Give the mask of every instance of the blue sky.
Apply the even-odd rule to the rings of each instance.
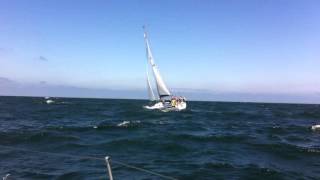
[[[320,87],[319,69],[320,65],[320,1],[270,0],[266,1],[256,0],[226,0],[200,1],[192,0],[174,1],[170,0],[156,1],[57,1],[45,1],[37,0],[23,1],[1,0],[0,8],[0,76],[18,84],[29,85],[66,86],[93,89],[145,90],[145,68],[146,62],[143,38],[142,25],[147,24],[155,59],[165,80],[170,88],[179,91],[194,91],[199,94],[207,92],[233,94],[265,94],[263,101],[282,95],[305,97],[313,96],[319,99]],[[236,100],[233,95],[228,100]],[[256,99],[248,98],[248,101]]]

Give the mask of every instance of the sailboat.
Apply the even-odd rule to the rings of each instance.
[[[54,103],[54,101],[49,98],[51,97],[47,96],[45,97],[44,98],[46,103],[49,104]]]
[[[164,81],[155,62],[153,57],[147,32],[146,31],[144,26],[144,39],[146,47],[147,65],[146,77],[147,82],[147,86],[149,98],[151,105],[147,105],[143,108],[150,109],[155,109],[163,111],[178,111],[186,109],[187,105],[186,99],[187,98],[174,96],[170,91]],[[155,94],[151,85],[151,80],[148,72],[150,67],[151,67],[153,74],[154,80],[156,87],[156,92]]]

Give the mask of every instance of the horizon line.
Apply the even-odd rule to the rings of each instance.
[[[187,99],[188,102],[206,102],[225,103],[242,103],[261,104],[275,104],[302,105],[320,105],[320,103],[302,102],[277,102],[269,101],[271,102],[255,101],[238,101],[226,100],[222,101],[216,100],[210,100],[192,99]],[[103,97],[88,97],[70,96],[49,96],[47,97],[56,98],[61,98],[80,99],[97,99],[116,100],[131,100],[148,101],[148,99],[146,98],[129,98]],[[47,96],[45,96],[19,95],[6,95],[0,94],[0,98],[3,97],[15,97],[34,98],[42,98]]]

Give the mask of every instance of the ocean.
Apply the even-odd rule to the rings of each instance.
[[[0,97],[0,178],[10,173],[9,179],[77,179],[107,179],[106,162],[100,159],[80,158],[86,156],[102,158],[110,156],[114,179],[138,180],[143,179],[162,179],[161,177],[126,167],[112,162],[118,161],[182,180],[225,179],[320,179],[320,132],[311,130],[311,125],[320,124],[320,105],[286,104],[213,102],[203,102],[189,101],[187,111],[177,112],[163,112],[146,110],[141,107],[149,102],[142,100],[92,99],[70,98],[54,98],[55,103],[46,104],[44,98],[36,97]]]

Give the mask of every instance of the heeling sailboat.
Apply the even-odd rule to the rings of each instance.
[[[144,27],[144,38],[146,47],[147,65],[147,87],[150,101],[155,102],[155,104],[151,105],[143,106],[147,109],[158,109],[163,111],[180,110],[186,109],[187,105],[186,100],[184,97],[177,97],[173,96],[164,81],[162,77],[156,64],[155,64],[150,45],[147,32],[146,31]],[[154,93],[151,85],[148,70],[150,65],[152,70],[156,86],[157,94]]]

